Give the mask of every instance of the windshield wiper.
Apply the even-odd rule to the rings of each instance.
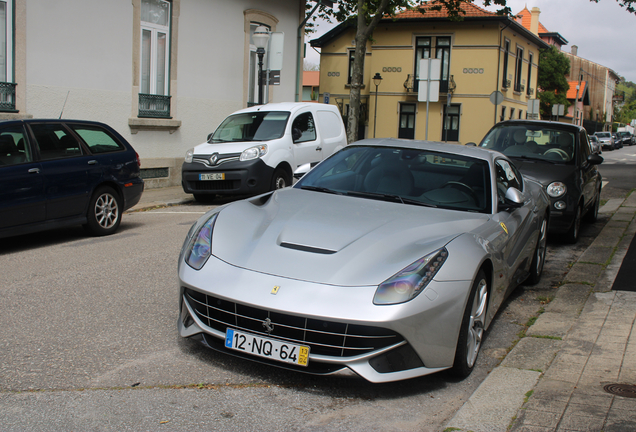
[[[375,199],[382,199],[380,200],[399,202],[403,204],[408,204],[417,205],[434,208],[438,207],[435,205],[412,199],[402,197],[398,195],[391,194],[387,194],[368,192],[354,191],[350,191],[346,193],[349,196],[363,197]]]
[[[306,186],[301,186],[300,189],[307,190],[315,191],[319,192],[335,194],[339,195],[343,195],[343,193],[327,188],[308,185]]]

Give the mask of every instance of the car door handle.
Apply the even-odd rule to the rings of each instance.
[[[316,149],[316,151],[322,151],[322,149],[319,145]]]
[[[92,160],[88,161],[89,166],[90,165],[94,165],[97,164],[97,160]]]
[[[38,168],[32,168],[28,170],[28,173],[39,173],[40,171],[40,169]]]

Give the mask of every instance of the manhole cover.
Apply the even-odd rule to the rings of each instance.
[[[636,398],[636,385],[624,384],[619,384],[615,383],[613,384],[608,384],[603,387],[606,392],[612,394],[624,397],[632,398]]]

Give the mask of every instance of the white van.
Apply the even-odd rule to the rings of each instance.
[[[346,134],[342,119],[336,106],[317,103],[271,103],[240,110],[228,116],[208,138],[206,142],[187,151],[182,170],[182,185],[185,192],[193,194],[196,200],[204,201],[216,195],[254,195],[292,185],[294,172],[303,170],[309,164],[313,166],[346,145]]]

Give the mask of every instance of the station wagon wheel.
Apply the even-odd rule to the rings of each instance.
[[[460,378],[465,378],[470,375],[475,365],[479,352],[484,333],[488,298],[488,283],[484,271],[480,270],[473,284],[466,308],[463,315],[453,366],[450,373]]]
[[[275,190],[284,188],[292,185],[292,180],[289,174],[282,168],[279,168],[274,171],[274,173],[272,177],[271,190]]]
[[[108,235],[114,233],[120,225],[122,214],[122,209],[121,200],[118,193],[112,188],[107,186],[102,186],[96,190],[91,199],[87,214],[87,223],[85,226],[93,235],[100,236]]]
[[[535,285],[540,281],[544,265],[547,247],[547,230],[548,220],[546,215],[542,221],[540,226],[539,237],[531,265],[530,274],[526,282],[531,285]]]
[[[570,228],[565,235],[565,240],[567,243],[574,244],[578,241],[579,234],[581,222],[581,206],[577,206],[574,220]]]

